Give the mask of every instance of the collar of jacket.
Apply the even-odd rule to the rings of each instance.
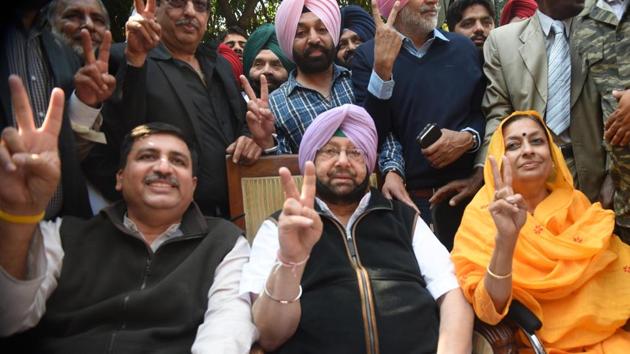
[[[216,62],[217,54],[216,49],[216,45],[213,43],[205,44],[207,43],[200,43],[197,48],[194,55],[198,58],[203,57],[208,58],[212,63]],[[169,60],[173,59],[171,52],[167,49],[163,42],[159,42],[158,46],[156,47],[148,53],[148,57],[157,60]]]
[[[370,187],[370,199],[364,213],[368,212],[375,209],[380,209],[393,210],[393,202],[389,199],[388,199],[380,192],[376,188]],[[322,214],[323,212],[318,203],[315,203],[315,209],[318,213]]]
[[[204,216],[199,209],[196,203],[192,202],[182,217],[180,228],[183,233],[183,236],[187,236],[199,234],[204,235],[208,233],[208,226]],[[131,230],[124,226],[123,218],[127,211],[127,204],[123,201],[119,201],[115,203],[101,210],[101,211],[114,225],[117,228],[126,234],[131,234]]]

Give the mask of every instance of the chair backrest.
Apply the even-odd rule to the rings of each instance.
[[[250,243],[259,227],[268,216],[282,207],[284,199],[278,171],[280,167],[287,167],[291,172],[300,189],[302,180],[299,169],[297,155],[267,155],[261,157],[257,162],[251,165],[245,165],[232,163],[231,156],[226,157],[226,161],[230,212],[234,223],[244,230]]]

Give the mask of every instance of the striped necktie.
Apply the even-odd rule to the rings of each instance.
[[[571,62],[568,42],[564,34],[564,24],[560,21],[554,21],[551,28],[551,32],[554,33],[554,40],[548,52],[548,96],[546,116],[546,122],[550,129],[558,136],[568,128],[570,121],[570,96],[571,74]]]

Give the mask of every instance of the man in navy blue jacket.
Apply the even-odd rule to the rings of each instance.
[[[368,41],[357,50],[353,64],[353,84],[358,104],[362,103],[375,120],[380,142],[391,131],[402,145],[406,171],[382,170],[385,180],[383,188],[384,194],[399,199],[409,195],[419,207],[425,220],[431,222],[429,207],[444,198],[444,191],[458,195],[448,201],[451,207],[463,199],[474,194],[469,179],[472,175],[474,156],[484,129],[484,120],[480,107],[484,89],[484,82],[478,50],[468,38],[436,29],[438,8],[438,0],[418,0],[400,1],[398,6],[392,6],[394,1],[378,0],[378,8],[372,6],[377,28],[374,40]],[[428,123],[435,123],[441,130],[442,136],[428,147],[421,149],[415,139]],[[381,13],[387,18],[387,22],[382,22]],[[452,218],[447,222],[453,224]]]

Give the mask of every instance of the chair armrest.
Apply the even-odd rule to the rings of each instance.
[[[531,335],[533,334],[542,327],[541,321],[524,305],[517,300],[513,300],[507,315],[507,318],[513,321],[522,329],[526,332]]]

